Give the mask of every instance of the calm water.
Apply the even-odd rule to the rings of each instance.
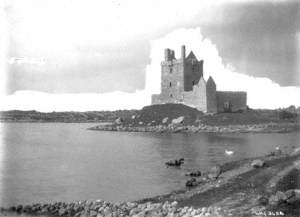
[[[112,132],[89,131],[85,129],[95,124],[45,123],[7,123],[2,125],[1,134],[3,138],[0,148],[0,185],[1,205],[5,206],[20,203],[26,204],[35,202],[68,201],[100,198],[111,201],[133,200],[165,193],[183,188],[186,178],[184,174],[193,168],[204,170],[215,164],[247,157],[262,155],[282,144],[298,144],[300,140],[300,133],[280,134],[214,134],[210,133],[196,134],[167,134]],[[183,157],[187,160],[181,169],[166,168],[164,164],[167,160]],[[229,157],[224,154],[225,149],[235,151],[233,155]]]

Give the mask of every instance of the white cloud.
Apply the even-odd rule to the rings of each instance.
[[[11,57],[8,61],[9,64],[28,64],[37,65],[41,65],[45,64],[45,60],[41,58],[36,58],[20,57]]]
[[[222,59],[219,54],[217,48],[210,40],[203,37],[199,28],[193,29],[178,29],[168,34],[161,38],[151,41],[151,53],[150,51],[151,64],[146,66],[146,89],[133,93],[115,92],[103,94],[52,94],[30,91],[18,91],[12,95],[0,97],[1,102],[0,107],[1,110],[17,109],[28,110],[33,109],[41,111],[69,111],[108,110],[140,108],[151,103],[151,94],[160,92],[160,63],[164,58],[164,49],[168,47],[175,50],[177,57],[180,53],[180,46],[185,44],[187,49],[187,55],[191,48],[197,57],[204,60],[204,76],[206,79],[211,75],[214,79],[217,85],[217,90],[234,90],[247,91],[248,95],[248,105],[253,108],[273,108],[284,107],[292,105],[300,106],[300,87],[282,87],[278,84],[267,78],[259,78],[250,76],[236,72],[232,66],[224,66]]]
[[[9,38],[8,29],[7,19],[4,12],[3,8],[4,6],[2,1],[0,1],[0,49],[1,47],[0,52],[0,94],[4,93],[5,91],[5,87],[7,79],[7,73],[6,75],[7,70],[6,63],[5,61],[7,57],[8,43]]]
[[[67,56],[69,51],[74,52],[78,46],[104,46],[117,45],[138,39],[147,39],[151,35],[155,35],[173,27],[183,25],[196,19],[201,19],[201,23],[214,22],[220,14],[216,13],[216,6],[221,6],[225,4],[248,2],[254,0],[222,0],[210,1],[188,0],[153,0],[149,1],[131,0],[90,0],[86,1],[80,0],[12,0],[6,2],[8,8],[7,13],[11,34],[17,45],[18,50],[27,52],[33,55],[38,52],[45,53],[50,56],[56,56],[59,51],[62,56],[65,52]]]

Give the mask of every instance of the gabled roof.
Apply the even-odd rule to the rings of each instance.
[[[199,85],[201,83],[206,84],[206,82],[204,78],[203,77],[202,75],[198,82]]]
[[[216,85],[212,77],[210,75],[207,81],[207,86],[216,86]]]
[[[210,75],[207,82],[210,82],[215,83],[212,77]]]
[[[196,59],[197,61],[197,59],[194,53],[193,52],[192,50],[187,57],[187,59]]]

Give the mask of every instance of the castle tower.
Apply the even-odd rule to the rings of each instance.
[[[161,65],[161,94],[158,96],[154,95],[151,101],[155,104],[163,102],[164,103],[183,103],[184,93],[186,91],[193,91],[193,86],[197,84],[203,75],[203,61],[198,61],[192,50],[186,58],[186,49],[183,44],[181,47],[181,55],[179,59],[175,59],[175,51],[168,48],[164,50],[165,58]]]
[[[178,103],[182,102],[182,94],[184,90],[184,58],[176,59],[174,50],[168,48],[166,49],[165,50],[165,61],[161,62],[161,90],[160,99],[166,103]],[[185,53],[181,53],[181,58],[183,54]]]
[[[191,51],[185,60],[184,65],[184,91],[192,91],[194,85],[198,83],[201,77],[203,77],[203,60],[198,61],[198,60],[192,51]]]
[[[211,75],[207,81],[206,86],[206,96],[207,112],[210,113],[216,113],[217,111],[217,100],[216,89],[216,85]]]
[[[175,52],[169,48],[165,49],[165,58],[163,62],[161,62],[161,94],[156,94],[152,95],[152,104],[175,103],[182,103],[196,108],[201,111],[211,113],[222,112],[228,103],[231,105],[232,111],[234,111],[246,108],[247,94],[244,92],[216,91],[216,84],[211,76],[206,82],[203,77],[203,60],[198,60],[194,53],[191,51],[186,57],[186,50],[184,44],[181,48],[181,54],[179,59],[175,59]]]

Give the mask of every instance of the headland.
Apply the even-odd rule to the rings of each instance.
[[[182,132],[194,133],[205,132],[230,133],[284,133],[300,130],[299,114],[298,110],[292,112],[286,109],[280,110],[259,110],[249,109],[236,112],[227,112],[212,114],[207,114],[185,105],[181,104],[163,104],[159,105],[155,105],[147,106],[140,110],[130,117],[119,117],[108,123],[102,124],[89,128],[91,130],[116,131],[137,132],[179,133]]]

